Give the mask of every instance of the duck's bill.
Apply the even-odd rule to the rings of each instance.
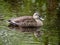
[[[42,17],[39,19],[44,20]]]

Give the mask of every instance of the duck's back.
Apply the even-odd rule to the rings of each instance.
[[[19,17],[17,18],[11,19],[11,21],[16,23],[18,26],[23,27],[29,27],[34,28],[32,27],[37,27],[37,21],[36,23],[35,18],[34,20],[32,16],[21,16],[23,17]]]

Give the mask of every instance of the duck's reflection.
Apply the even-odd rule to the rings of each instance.
[[[11,29],[16,30],[22,32],[27,32],[34,33],[35,37],[40,37],[41,33],[40,32],[40,27],[20,27],[16,25],[9,24],[8,27]]]

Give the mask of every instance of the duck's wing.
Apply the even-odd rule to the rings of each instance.
[[[25,27],[36,27],[37,25],[36,21],[33,19],[27,19],[29,18],[25,19],[24,21],[20,22],[20,26]]]
[[[8,20],[8,22],[9,22],[12,23],[10,22],[15,23],[19,23],[25,20],[26,19],[31,19],[33,17],[31,16],[20,16],[22,17],[13,18]]]
[[[19,26],[24,27],[37,27],[37,21],[36,23],[35,18],[34,20],[32,16],[22,16],[24,17],[20,17],[19,20],[15,20],[15,21]]]

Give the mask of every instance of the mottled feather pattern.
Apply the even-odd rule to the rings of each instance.
[[[23,27],[26,26],[24,27],[33,26],[37,26],[37,24],[35,20],[34,20],[32,16],[22,16],[24,17],[19,17],[12,20],[11,18],[11,21],[15,21],[19,26]]]

